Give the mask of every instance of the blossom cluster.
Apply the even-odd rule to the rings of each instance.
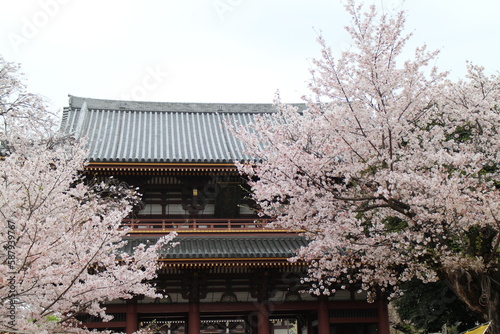
[[[82,171],[85,166],[87,153],[83,142],[62,138],[56,133],[50,132],[53,127],[51,118],[39,97],[25,93],[24,88],[16,76],[18,68],[0,59],[0,116],[3,124],[0,134],[0,140],[5,149],[0,164],[0,254],[0,322],[3,330],[37,333],[81,333],[88,332],[76,320],[77,314],[86,313],[110,320],[102,303],[122,298],[128,299],[138,295],[161,297],[153,286],[145,282],[157,276],[159,250],[167,245],[174,235],[167,235],[154,245],[139,245],[131,254],[123,253],[124,237],[128,231],[122,228],[122,221],[138,201],[138,195],[135,190],[116,182],[89,184],[82,178]]]
[[[417,48],[411,60],[399,62],[402,50],[410,36],[403,36],[405,14],[379,14],[374,6],[366,10],[349,0],[346,7],[352,18],[352,25],[347,28],[355,45],[336,60],[323,38],[318,38],[322,51],[322,57],[314,61],[310,86],[312,96],[304,97],[307,107],[301,111],[276,100],[276,113],[258,117],[250,130],[233,125],[235,135],[245,143],[248,153],[259,160],[238,164],[241,173],[248,177],[254,199],[260,207],[261,214],[274,218],[274,226],[303,232],[310,241],[308,246],[299,250],[295,259],[311,262],[308,280],[316,294],[329,294],[340,288],[369,290],[372,297],[380,293],[390,296],[397,296],[399,283],[418,278],[425,282],[444,278],[451,279],[453,273],[466,271],[475,275],[499,275],[500,207],[500,76],[487,76],[483,68],[468,63],[468,76],[463,80],[453,82],[432,66],[438,53],[427,51],[425,47]]]

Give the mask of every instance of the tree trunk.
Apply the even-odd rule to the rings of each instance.
[[[489,307],[489,320],[492,321],[491,326],[490,332],[487,334],[500,334],[500,286],[496,285],[497,284],[495,281],[492,288],[490,300],[491,307]]]
[[[484,274],[478,274],[471,271],[461,270],[456,270],[452,271],[443,271],[440,276],[447,282],[457,297],[467,305],[469,309],[479,316],[486,322],[491,321],[491,325],[487,334],[500,334],[500,286],[497,279],[498,273],[493,279],[490,275]]]

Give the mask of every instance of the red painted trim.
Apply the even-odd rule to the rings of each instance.
[[[254,302],[238,303],[208,303],[190,304],[186,303],[158,304],[143,304],[139,303],[135,305],[116,304],[106,305],[107,313],[126,313],[132,311],[131,306],[135,307],[135,314],[180,314],[189,315],[188,320],[191,324],[191,328],[194,328],[194,332],[199,331],[199,323],[200,315],[204,313],[218,313],[253,312],[257,311],[261,320],[266,319],[266,313],[289,311],[317,311],[319,317],[317,322],[321,324],[320,334],[327,331],[323,328],[328,328],[329,334],[329,324],[358,323],[377,323],[378,325],[380,334],[389,334],[387,307],[385,301],[380,301],[373,303],[368,303],[364,301],[311,301],[307,302],[286,302],[274,303],[270,302],[265,304],[265,312],[263,313],[262,304]],[[353,317],[337,318],[329,317],[329,310],[334,309],[355,309],[358,308],[378,308],[378,317]],[[128,322],[109,322],[103,323],[94,322],[83,324],[89,328],[126,328]],[[270,327],[258,322],[259,333],[269,334],[267,332]],[[133,324],[129,323],[127,329],[132,329]]]
[[[344,318],[330,318],[328,322],[336,324],[345,323],[378,323],[380,318],[376,317],[346,317]]]
[[[83,324],[85,327],[90,328],[126,328],[126,321],[121,321],[119,322],[87,322]]]
[[[258,305],[256,302],[222,303],[201,303],[199,304],[200,312],[235,312],[256,311]],[[137,313],[187,313],[189,310],[189,303],[155,304],[149,304],[137,303]],[[310,310],[317,310],[318,306],[318,301],[304,301],[300,302],[279,302],[277,303],[269,302],[273,310],[279,311]],[[380,306],[376,303],[368,303],[364,301],[329,301],[327,304],[329,309],[345,309],[368,308],[377,308]],[[122,304],[111,304],[106,306],[107,313],[126,313],[126,305]]]

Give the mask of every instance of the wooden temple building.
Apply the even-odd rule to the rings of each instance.
[[[229,132],[223,122],[249,124],[257,114],[273,112],[272,104],[254,104],[159,103],[92,99],[70,96],[69,105],[63,112],[62,130],[78,138],[87,137],[89,147],[87,173],[91,177],[103,178],[110,176],[139,188],[145,204],[133,212],[122,224],[132,228],[127,247],[150,241],[173,230],[177,231],[179,245],[160,254],[161,268],[155,283],[165,298],[155,300],[138,296],[131,300],[109,301],[107,311],[115,317],[111,322],[101,322],[98,318],[83,315],[79,318],[88,328],[109,329],[129,333],[148,326],[156,329],[157,333],[174,334],[222,333],[283,334],[389,334],[386,302],[367,303],[365,294],[342,290],[329,297],[310,295],[300,279],[306,274],[308,264],[288,262],[298,248],[306,244],[306,240],[297,233],[266,228],[266,221],[255,214],[243,179],[232,162],[250,159],[244,153],[242,145]]]

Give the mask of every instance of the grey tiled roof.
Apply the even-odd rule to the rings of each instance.
[[[63,132],[73,134],[77,137],[86,137],[89,143],[89,160],[95,162],[177,162],[224,163],[252,159],[245,154],[242,143],[234,138],[224,124],[224,119],[232,124],[236,123],[246,126],[253,121],[256,115],[275,112],[272,104],[227,104],[205,103],[166,103],[106,100],[85,98],[70,96],[69,107],[64,109],[61,126]]]
[[[302,246],[306,246],[306,238],[296,235],[281,235],[277,236],[178,236],[174,241],[180,244],[160,254],[162,259],[193,259],[197,258],[202,259],[233,258],[286,258],[294,256],[296,251]],[[158,238],[149,238],[131,237],[126,239],[128,243],[123,250],[130,254],[133,248],[142,243],[155,243]]]

